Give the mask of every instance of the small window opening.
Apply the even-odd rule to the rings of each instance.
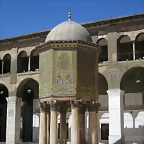
[[[29,60],[27,55],[26,52],[21,52],[18,56],[18,66],[17,64],[18,71],[17,69],[18,73],[20,73],[27,72],[28,70],[28,64]]]
[[[8,54],[4,56],[3,61],[3,72],[4,74],[9,73],[10,73],[11,63],[11,56]]]
[[[108,140],[109,134],[109,124],[101,124],[101,140]]]
[[[31,56],[30,67],[30,71],[35,71],[39,70],[39,56],[38,55],[36,56]]]
[[[133,44],[129,37],[125,35],[124,35],[120,37],[117,42],[117,60],[120,61],[126,61],[133,60]]]
[[[144,33],[142,33],[138,35],[135,41],[135,55],[136,59],[144,59]]]

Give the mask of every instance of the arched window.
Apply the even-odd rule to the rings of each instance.
[[[30,58],[30,71],[34,71],[39,70],[39,54],[35,53],[35,51],[34,49],[31,53]]]
[[[136,59],[143,59],[144,57],[144,33],[139,33],[141,34],[138,34],[135,40],[135,52],[136,56],[135,54]]]
[[[19,53],[17,60],[17,71],[18,73],[27,72],[28,70],[28,57],[26,52],[24,51],[23,51]]]
[[[3,59],[3,73],[5,74],[6,73],[10,73],[11,65],[11,58],[10,54],[6,54]]]
[[[122,35],[117,41],[117,59],[118,61],[122,61],[133,60],[133,44],[129,37],[126,35]]]
[[[97,41],[97,42],[101,47],[101,51],[99,57],[99,63],[107,62],[108,60],[108,49],[107,40],[104,38],[102,38]]]

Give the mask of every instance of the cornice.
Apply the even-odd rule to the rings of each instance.
[[[139,19],[144,18],[144,13],[142,13],[138,14],[132,15],[120,17],[107,19],[103,20],[100,20],[92,22],[82,23],[81,25],[85,27],[86,28],[88,28],[100,26],[109,25],[107,26],[111,25],[126,21],[135,20]],[[19,36],[10,38],[0,39],[0,44],[3,43],[16,42],[16,41],[28,39],[38,37],[46,37],[48,33],[49,33],[51,29],[43,31],[40,32],[37,32],[29,34]]]
[[[76,40],[78,41],[50,41],[42,44],[36,47],[36,49],[35,49],[37,53],[39,53],[50,49],[61,50],[83,50],[81,49],[93,50],[100,51],[100,46],[96,43],[88,42],[80,40]]]

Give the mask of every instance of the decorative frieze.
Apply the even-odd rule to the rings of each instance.
[[[88,101],[87,104],[88,111],[94,111],[98,112],[99,107],[101,106],[99,102],[94,100],[92,101]]]

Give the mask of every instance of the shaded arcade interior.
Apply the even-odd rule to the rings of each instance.
[[[29,57],[25,51],[21,51],[18,56],[17,65],[17,71],[18,73],[22,73],[30,71],[35,71],[39,70],[39,55],[35,53],[35,50],[33,50],[30,55]]]
[[[123,76],[120,83],[120,88],[125,91],[124,104],[124,105],[129,106],[143,106],[144,104],[144,68],[142,67],[135,67],[130,69],[123,75]]]
[[[132,60],[143,59],[144,57],[144,49],[143,51],[144,45],[144,33],[141,33],[137,35],[134,41],[132,41],[128,35],[123,35],[118,38],[117,43],[117,61],[128,61]]]
[[[17,95],[17,96],[22,98],[21,111],[21,130],[20,137],[23,142],[32,142],[33,140],[33,120],[34,104],[34,99],[38,99],[39,97],[39,86],[38,82],[32,79],[27,79],[23,81],[22,81],[19,86],[18,88]]]
[[[6,127],[7,113],[7,100],[6,99],[9,95],[9,94],[8,90],[6,86],[2,84],[0,84],[0,142],[5,142],[6,140]]]

